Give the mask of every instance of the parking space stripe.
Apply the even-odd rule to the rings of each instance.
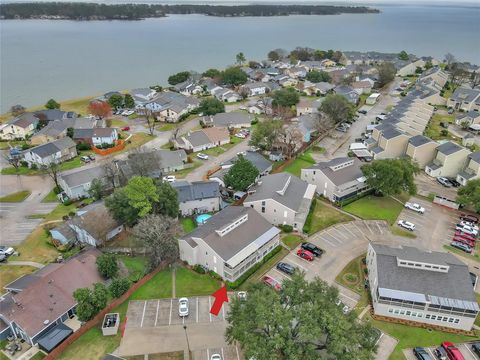
[[[475,355],[467,345],[468,344],[463,343],[463,345],[467,350],[473,357],[475,360],[476,358],[476,356]]]
[[[221,349],[221,353],[222,359],[225,359],[224,355],[223,346]]]
[[[222,317],[224,321],[225,319],[225,304],[223,304],[222,307]],[[223,356],[222,357],[223,359]]]
[[[173,299],[171,299],[170,308],[169,321],[169,325],[171,325],[172,311],[173,303]]]
[[[236,344],[235,346],[236,353],[237,357],[237,360],[241,360],[240,359],[238,348]]]
[[[357,300],[356,300],[348,296],[341,292],[340,291],[340,295],[350,300],[351,300],[356,303],[357,302],[359,301]]]
[[[196,301],[196,321],[198,324],[199,310],[199,299],[197,296]]]
[[[375,224],[377,227],[381,235],[382,233],[383,235],[383,232],[381,228],[376,221]]]
[[[365,224],[367,228],[370,232],[371,234],[375,234],[374,233],[369,226],[368,222],[363,223]]]
[[[274,272],[279,274],[283,277],[285,277],[291,280],[291,278],[287,275],[281,272],[275,268],[272,268],[272,272],[273,270]]]
[[[296,265],[305,271],[307,271],[307,269],[303,266],[297,263],[296,259],[294,258],[293,258],[289,261],[291,261]]]
[[[339,245],[335,244],[334,244],[328,240],[322,237],[321,239],[326,242],[333,247],[337,247]]]
[[[368,240],[368,239],[364,233],[357,225],[358,224],[353,223],[353,224],[362,235],[364,238]]]
[[[342,224],[341,226],[353,236],[357,236],[352,232],[351,231],[347,226]]]
[[[340,243],[338,244],[343,244],[343,240],[338,239],[338,238],[331,233],[330,234],[330,230],[329,232],[326,233],[332,237],[332,238],[338,242]]]
[[[342,231],[337,227],[336,227],[333,229],[337,232],[335,233],[338,233],[339,237],[341,237],[346,240],[348,240],[348,236]]]
[[[142,316],[140,327],[143,327],[143,322],[144,320],[146,307],[147,301],[145,301],[144,304]]]
[[[211,297],[208,297],[209,301],[209,309],[211,309]],[[212,315],[209,310],[209,317],[211,323],[212,321]]]
[[[157,304],[156,313],[155,322],[154,326],[156,327],[158,318],[159,306],[160,300],[157,300]]]
[[[209,360],[210,359],[209,350],[207,347],[207,360]]]

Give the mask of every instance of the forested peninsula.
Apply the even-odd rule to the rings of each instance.
[[[336,6],[314,5],[242,5],[237,6],[215,5],[192,5],[134,4],[111,4],[60,2],[39,2],[35,3],[14,3],[0,4],[0,19],[57,19],[80,20],[143,20],[141,19],[163,17],[169,14],[199,14],[222,17],[267,16],[312,15],[327,15],[352,14],[379,13],[379,10],[362,6]]]

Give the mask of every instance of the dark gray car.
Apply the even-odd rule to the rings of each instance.
[[[292,275],[295,271],[295,267],[290,264],[282,262],[279,262],[276,266],[276,267],[278,270],[290,275]]]

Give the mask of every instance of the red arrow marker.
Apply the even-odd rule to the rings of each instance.
[[[216,316],[217,316],[224,302],[228,302],[228,296],[227,291],[225,286],[224,286],[218,290],[211,295],[215,298],[215,300],[210,310],[210,313]]]

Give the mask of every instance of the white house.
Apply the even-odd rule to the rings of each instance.
[[[76,144],[70,137],[66,137],[44,144],[43,144],[27,150],[23,154],[25,160],[30,166],[34,164],[38,166],[47,166],[51,163],[60,163],[71,159],[77,156]]]
[[[182,216],[188,216],[193,214],[197,214],[211,212],[215,212],[220,210],[221,200],[220,191],[218,182],[212,181],[201,181],[191,182],[180,180],[182,181],[176,181],[171,184],[173,188],[177,191],[177,195],[179,206],[179,211]]]

